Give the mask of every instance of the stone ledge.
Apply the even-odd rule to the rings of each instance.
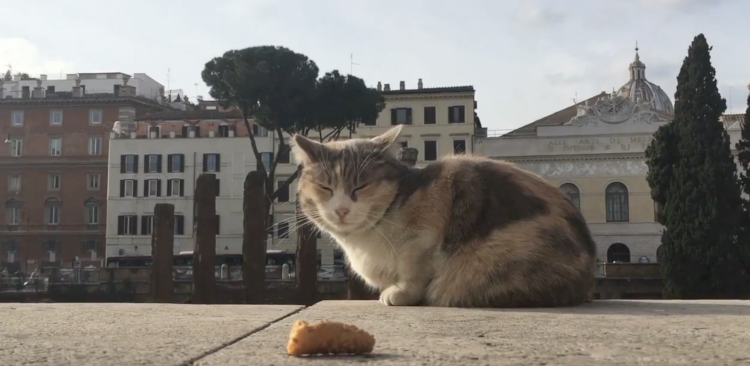
[[[336,365],[365,363],[381,365],[602,365],[748,365],[750,361],[750,301],[637,301],[607,300],[572,308],[518,310],[387,307],[373,301],[325,301],[308,308],[199,361],[196,365]],[[285,347],[291,325],[297,318],[311,321],[326,319],[353,323],[374,334],[377,341],[374,354],[366,357],[345,358],[297,359],[285,355]]]
[[[324,301],[304,310],[300,306],[113,304],[0,304],[0,364],[73,366],[104,365],[335,365],[363,363],[381,365],[622,365],[749,365],[750,358],[750,301],[697,301],[603,300],[573,308],[539,309],[477,309],[386,307],[374,301]],[[374,334],[377,340],[374,354],[364,357],[297,359],[286,355],[285,348],[291,324],[298,319],[313,320],[328,319],[355,324]]]

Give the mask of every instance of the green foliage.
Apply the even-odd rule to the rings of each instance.
[[[665,227],[661,252],[665,296],[691,298],[741,296],[747,283],[740,270],[737,220],[741,206],[736,167],[730,148],[729,137],[719,119],[726,109],[726,102],[719,93],[714,69],[710,60],[710,47],[701,33],[696,36],[681,67],[675,99],[675,120],[658,130],[646,153],[649,169],[648,180],[654,200],[664,208],[659,220]]]
[[[327,73],[317,81],[316,94],[314,99],[316,118],[316,129],[347,129],[354,132],[359,124],[375,121],[384,107],[384,99],[379,91],[367,87],[363,80],[352,75],[342,76],[337,69]]]

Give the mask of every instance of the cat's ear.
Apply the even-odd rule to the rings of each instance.
[[[317,162],[322,156],[324,145],[299,134],[295,134],[292,139],[292,153],[294,158],[297,163],[308,163]]]
[[[398,140],[404,125],[397,125],[379,136],[375,137],[371,140],[375,145],[376,149],[383,151],[391,151],[394,155],[397,153],[397,149],[394,148],[398,146],[393,144]]]

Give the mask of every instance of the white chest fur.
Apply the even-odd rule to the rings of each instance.
[[[353,270],[363,278],[366,283],[373,287],[382,289],[396,283],[398,276],[397,270],[398,266],[398,255],[399,243],[394,243],[392,238],[386,237],[384,233],[370,231],[370,232],[357,235],[352,235],[344,237],[333,236],[345,252],[350,265]]]

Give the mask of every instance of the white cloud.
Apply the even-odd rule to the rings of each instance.
[[[553,25],[561,23],[565,20],[564,14],[548,7],[542,7],[535,1],[527,0],[522,2],[513,17],[516,22],[526,26],[544,26]]]
[[[58,75],[59,73],[74,72],[74,65],[66,61],[53,58],[43,54],[39,50],[35,45],[23,38],[0,38],[0,68],[3,74],[8,67],[7,65],[11,65],[14,74],[22,72],[32,76],[40,74],[47,74]]]

